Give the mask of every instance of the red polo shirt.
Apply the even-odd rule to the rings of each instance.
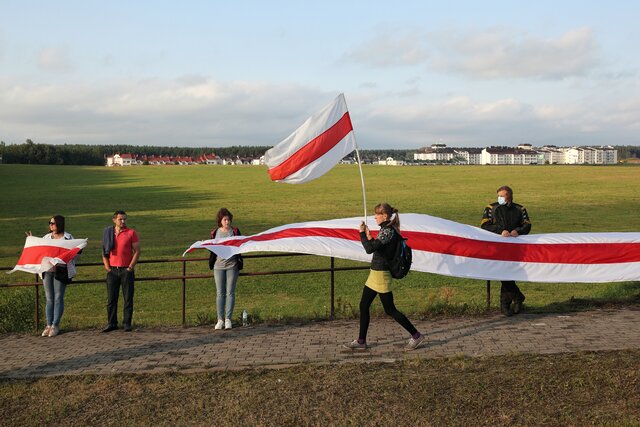
[[[110,252],[109,263],[111,267],[128,267],[133,257],[133,252],[132,248],[133,244],[139,241],[138,237],[135,231],[129,228],[122,228],[119,234],[115,234],[115,227],[114,229],[114,246]]]

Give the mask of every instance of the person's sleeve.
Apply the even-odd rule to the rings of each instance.
[[[521,224],[519,227],[515,228],[519,235],[525,235],[529,233],[531,229],[531,224],[530,219],[526,210],[522,205],[521,210]]]
[[[363,246],[367,254],[370,254],[381,248],[383,246],[391,242],[393,235],[393,230],[389,228],[382,228],[378,234],[377,238],[370,240],[368,240],[365,232],[360,232],[360,238]]]
[[[488,231],[499,234],[503,231],[498,225],[494,223],[493,208],[489,205],[485,207],[481,223],[481,228]]]
[[[133,230],[132,243],[137,243],[139,242],[139,238],[136,232],[134,231]]]
[[[109,253],[111,248],[109,246],[109,237],[110,227],[106,227],[103,231],[102,248],[102,255],[103,257],[108,259],[109,257]]]

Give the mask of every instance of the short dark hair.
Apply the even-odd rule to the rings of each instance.
[[[497,189],[497,193],[501,192],[502,191],[506,191],[507,193],[507,197],[509,201],[512,201],[513,197],[513,190],[508,186],[504,185]]]
[[[126,212],[122,210],[118,210],[114,212],[113,217],[114,218],[118,216],[118,215],[122,215],[127,216]]]
[[[221,221],[225,216],[229,217],[229,219],[232,223],[233,219],[233,215],[228,209],[223,207],[217,213],[216,217],[217,221],[217,225],[218,227],[222,227]]]
[[[55,215],[52,217],[56,225],[58,233],[64,233],[65,229],[65,220],[64,216],[60,215]]]

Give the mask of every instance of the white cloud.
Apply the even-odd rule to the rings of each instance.
[[[42,48],[38,55],[37,62],[39,68],[49,71],[64,72],[70,71],[72,69],[71,62],[66,51],[55,48]]]
[[[305,87],[240,81],[224,83],[193,74],[173,80],[154,79],[131,81],[76,82],[63,85],[19,85],[7,79],[0,79],[0,141],[21,142],[28,138],[45,143],[170,145],[187,146],[273,145],[288,135],[308,117],[337,95]],[[514,145],[524,141],[534,144],[578,145],[612,143],[638,145],[640,98],[630,96],[625,101],[613,100],[595,105],[585,103],[549,102],[544,105],[533,105],[513,96],[480,101],[465,95],[434,100],[415,92],[411,97],[377,92],[374,88],[349,93],[348,101],[360,148],[415,148],[440,141],[452,146]]]
[[[28,138],[42,142],[63,143],[118,143],[195,146],[272,145],[288,135],[309,115],[335,94],[327,94],[299,87],[240,82],[222,83],[190,76],[176,80],[115,81],[53,85],[18,86],[0,79],[0,128],[3,132],[0,139],[18,142]],[[315,106],[310,100],[318,100]]]
[[[429,33],[418,31],[390,31],[378,32],[373,38],[362,43],[343,55],[342,60],[377,67],[413,66],[426,63],[430,68],[443,73],[455,73],[478,79],[516,78],[559,79],[571,76],[583,75],[599,64],[599,49],[592,31],[588,28],[571,29],[557,38],[545,38],[506,28],[492,28],[465,32],[454,30],[436,33]]]
[[[590,28],[581,28],[568,31],[558,38],[546,39],[501,28],[497,28],[461,34],[452,32],[433,35],[432,40],[436,53],[432,56],[431,65],[440,72],[454,72],[481,79],[518,78],[560,79],[571,76],[583,75],[594,68],[598,63],[599,50],[595,39]]]
[[[361,63],[378,67],[405,66],[413,66],[424,62],[428,56],[426,49],[421,44],[421,36],[417,33],[385,32],[374,38],[364,42],[345,54],[342,58],[343,61]]]

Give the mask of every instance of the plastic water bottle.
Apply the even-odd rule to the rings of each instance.
[[[248,314],[245,308],[242,313],[242,325],[244,326],[248,326]]]

